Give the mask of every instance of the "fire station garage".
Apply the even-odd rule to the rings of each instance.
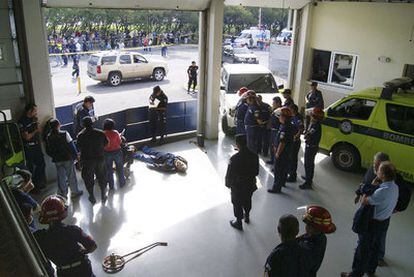
[[[0,122],[2,181],[0,192],[1,217],[0,276],[67,276],[87,264],[97,277],[112,273],[121,276],[315,276],[327,276],[363,276],[414,277],[414,205],[409,201],[414,182],[414,1],[212,0],[126,0],[120,1],[98,0],[0,0],[0,108],[3,117]],[[80,8],[160,10],[182,10],[199,12],[198,64],[199,68],[197,102],[168,103],[165,144],[153,146],[153,151],[171,154],[175,166],[177,158],[184,157],[186,172],[165,172],[138,160],[141,152],[148,150],[150,136],[141,135],[148,129],[148,106],[101,116],[94,126],[101,130],[105,119],[111,116],[122,125],[127,139],[136,149],[127,185],[107,192],[106,199],[100,199],[99,176],[95,180],[96,203],[92,204],[80,172],[75,173],[83,195],[75,199],[54,197],[52,201],[62,203],[63,214],[55,210],[51,212],[68,225],[75,225],[82,229],[81,258],[59,263],[50,256],[57,252],[64,261],[71,249],[64,249],[66,236],[47,251],[42,247],[53,235],[44,231],[40,242],[28,226],[26,217],[15,199],[16,190],[24,191],[25,177],[18,174],[18,168],[25,168],[25,162],[31,159],[22,144],[17,123],[27,104],[36,103],[38,124],[42,127],[52,117],[60,118],[62,128],[73,135],[72,105],[65,110],[55,108],[54,103],[43,13],[45,8]],[[245,209],[244,218],[234,219],[236,213],[235,194],[228,168],[240,166],[233,174],[245,176],[254,155],[244,163],[228,162],[246,144],[244,136],[227,136],[221,130],[223,78],[222,73],[223,13],[225,5],[279,8],[287,9],[293,36],[287,82],[278,95],[284,100],[281,92],[288,87],[292,92],[292,98],[305,118],[310,118],[299,143],[297,175],[283,186],[280,193],[274,193],[274,181],[279,182],[292,161],[279,147],[285,140],[285,131],[277,131],[278,141],[270,151],[275,151],[276,166],[267,164],[269,157],[258,155],[258,174],[254,177],[257,188],[251,199],[251,212]],[[39,193],[29,194],[41,205],[32,213],[37,230],[52,228],[44,199],[57,193],[57,176],[55,166],[45,151],[43,139],[41,148],[45,154],[47,187]],[[321,125],[321,137],[314,160],[314,173],[311,189],[300,189],[302,174],[307,180],[309,172],[304,168],[308,149],[314,146],[308,139],[313,134],[307,130],[316,120]],[[315,108],[309,105],[309,92],[316,84],[323,97],[324,104],[321,118],[317,119]],[[360,186],[366,182],[366,170],[373,174],[371,191],[364,191]],[[311,229],[323,240],[310,240],[305,246],[297,242],[312,235]],[[282,125],[289,124],[279,118],[290,117],[285,106],[277,115]],[[293,244],[297,249],[277,256]],[[374,159],[385,161],[373,170]],[[250,150],[251,140],[247,131],[247,143]],[[98,248],[90,245],[92,238]],[[316,255],[323,260],[315,262]],[[298,220],[299,230],[294,229]]]

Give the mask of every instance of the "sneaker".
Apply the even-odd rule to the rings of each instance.
[[[237,220],[232,220],[231,219],[230,224],[233,228],[239,229],[237,230],[243,231],[242,222]]]

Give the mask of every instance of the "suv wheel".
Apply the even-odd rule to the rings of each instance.
[[[121,81],[121,74],[117,72],[111,72],[108,77],[108,81],[107,81],[110,86],[115,86],[113,87],[120,85]]]
[[[232,128],[228,126],[227,116],[225,115],[223,115],[222,118],[222,129],[226,136],[234,136],[235,134],[235,128]]]
[[[165,76],[165,72],[164,69],[160,68],[155,68],[153,74],[153,78],[157,81],[161,81],[163,80]]]
[[[345,144],[343,144],[336,146],[332,151],[332,158],[334,166],[338,168],[339,169],[346,171],[354,171],[359,169],[360,167],[360,156],[358,151],[353,146]]]

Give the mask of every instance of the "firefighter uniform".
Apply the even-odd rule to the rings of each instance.
[[[29,170],[32,174],[32,179],[35,187],[35,191],[45,188],[46,184],[45,162],[40,142],[40,137],[39,133],[36,133],[31,139],[27,140],[23,138],[24,149],[27,162],[27,166]],[[21,133],[28,132],[26,133],[31,134],[37,131],[39,122],[38,124],[37,118],[33,117],[28,117],[27,115],[23,115],[18,122]]]
[[[319,121],[315,122],[311,122],[305,134],[305,144],[306,142],[304,158],[305,176],[305,183],[300,188],[310,188],[312,185],[314,174],[314,169],[315,165],[314,160],[319,148],[319,144],[321,137],[321,125]]]
[[[286,119],[285,123],[280,125],[279,129],[274,142],[275,148],[275,152],[279,145],[284,142],[285,146],[279,157],[275,156],[274,171],[274,182],[273,187],[270,192],[280,193],[282,187],[286,186],[287,177],[289,166],[289,158],[293,142],[293,128],[290,119]]]
[[[270,127],[270,159],[269,164],[274,164],[274,152],[273,150],[275,146],[275,142],[276,136],[278,132],[280,124],[278,117],[277,118],[276,113],[275,111],[271,114],[269,123]]]
[[[258,144],[260,128],[258,122],[258,120],[260,116],[260,112],[259,107],[255,104],[251,104],[253,105],[249,105],[245,116],[244,122],[246,130],[247,147],[254,153],[258,154]]]
[[[258,149],[258,153],[264,154],[262,155],[264,156],[268,156],[270,143],[270,128],[268,128],[268,124],[270,120],[271,114],[271,106],[265,102],[261,102],[259,108],[259,117],[260,121],[259,130]]]
[[[235,110],[235,119],[236,131],[236,135],[244,135],[246,134],[246,130],[244,122],[247,111],[249,106],[246,102],[245,98],[242,97],[237,104]]]
[[[303,117],[299,114],[298,114],[292,117],[292,119],[293,134],[294,134],[291,152],[290,151],[290,156],[288,178],[288,182],[295,182],[297,177],[297,176],[298,154],[300,149],[301,141],[300,136],[303,130]]]

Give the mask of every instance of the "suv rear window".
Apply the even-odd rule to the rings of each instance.
[[[110,64],[114,64],[116,61],[116,56],[104,56],[106,57],[102,57],[101,64],[102,65]]]
[[[394,131],[395,131],[411,135],[414,135],[414,108],[412,107],[405,106],[393,104],[387,104],[386,107],[387,120],[389,128]]]
[[[253,90],[257,93],[277,93],[277,87],[274,79],[271,74],[231,74],[229,78],[228,89],[228,93],[235,93],[242,87],[246,87],[251,90]]]
[[[93,54],[90,58],[88,63],[92,65],[97,65],[97,64],[99,60],[99,56],[95,56]]]

